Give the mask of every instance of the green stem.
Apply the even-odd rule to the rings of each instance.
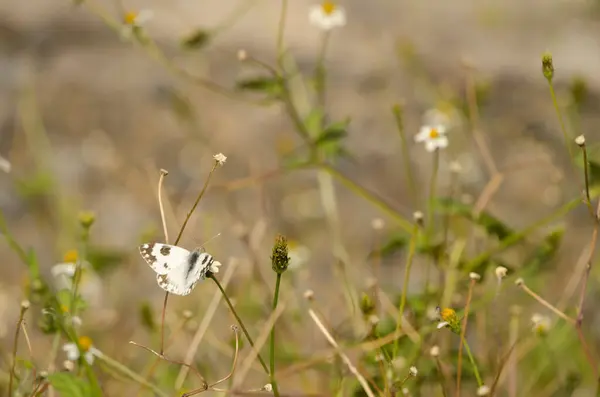
[[[226,293],[221,285],[217,279],[212,275],[209,277],[214,281],[221,292],[230,309],[232,313],[236,319],[252,348],[254,348],[254,341],[250,336],[243,322],[237,313]],[[262,358],[259,352],[257,350],[257,357],[266,374],[269,374],[269,370],[265,362]]]
[[[479,387],[483,386],[483,383],[477,366],[473,356],[470,348],[467,342],[465,337],[462,338],[462,339],[468,356],[470,361],[473,368],[474,374],[477,380],[478,385]]]
[[[434,200],[436,195],[436,188],[437,178],[439,166],[439,149],[436,149],[434,153],[433,166],[432,174],[430,182],[429,195],[426,226],[427,228],[426,238],[432,238],[431,234],[433,230]]]
[[[501,240],[499,244],[493,248],[479,255],[467,263],[464,270],[467,272],[471,271],[490,259],[491,256],[519,242],[528,236],[533,231],[563,216],[576,207],[581,204],[581,198],[577,198],[570,201],[551,214],[535,222],[534,223],[518,232],[512,234]]]
[[[279,392],[277,382],[275,378],[275,326],[273,326],[271,330],[270,341],[270,376],[271,384],[273,388],[273,392],[276,397],[279,397]],[[277,307],[279,294],[281,277],[281,273],[277,273],[277,276],[272,308],[274,313]]]
[[[409,147],[407,142],[405,130],[404,125],[403,110],[401,106],[397,104],[393,106],[392,110],[396,123],[397,128],[400,136],[402,148],[402,154],[404,162],[404,168],[406,173],[406,177],[408,182],[412,197],[414,206],[418,203],[418,194],[414,177],[412,170]]]
[[[565,143],[567,147],[569,154],[570,159],[574,158],[573,157],[573,152],[571,143],[571,139],[570,139],[564,123],[563,117],[558,104],[554,88],[551,80],[548,80],[550,92],[555,110],[557,114],[562,132],[564,137]]]
[[[350,179],[328,164],[317,164],[316,166],[323,169],[329,173],[349,189],[359,196],[366,200],[396,221],[401,228],[408,232],[412,232],[412,223],[407,220],[388,204],[371,192]]]
[[[169,395],[161,390],[155,385],[147,381],[141,376],[127,367],[115,360],[109,357],[104,354],[100,354],[97,358],[115,370],[119,372],[128,377],[135,382],[147,388],[152,390],[155,395],[162,397],[169,397]]]
[[[410,241],[409,246],[407,261],[405,269],[403,286],[401,298],[399,306],[398,313],[396,329],[398,330],[402,328],[402,320],[405,307],[411,268],[416,248],[416,242],[418,237],[419,225],[415,224],[412,236]],[[393,348],[393,353],[392,357],[395,358],[397,357],[398,348],[399,344],[399,338],[395,338]]]

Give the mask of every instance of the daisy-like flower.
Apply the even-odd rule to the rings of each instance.
[[[414,138],[416,142],[425,142],[425,149],[429,152],[433,152],[436,150],[446,148],[448,145],[448,139],[446,135],[446,129],[444,125],[441,124],[437,125],[426,125],[422,126],[418,134]]]
[[[8,160],[1,156],[0,157],[0,170],[5,171],[3,172],[9,173],[11,170],[11,164]]]
[[[218,164],[220,166],[224,165],[225,161],[226,163],[227,158],[224,154],[220,153],[216,154],[213,157]]]
[[[123,27],[121,32],[121,36],[125,39],[131,39],[131,37],[143,27],[143,25],[153,18],[154,14],[153,14],[152,10],[145,9],[138,12],[131,11],[127,12],[123,15]]]
[[[72,289],[74,279],[79,259],[78,254],[76,250],[68,250],[63,257],[63,262],[58,263],[51,268],[51,273],[54,279],[54,283],[57,289]],[[86,261],[81,261],[80,291],[82,295],[89,303],[94,305],[98,304],[101,299],[102,289],[102,281],[94,271],[90,263]]]
[[[289,262],[288,269],[293,270],[301,268],[305,264],[307,263],[311,256],[310,250],[305,246],[301,245],[297,242],[293,240],[288,240],[288,252]]]
[[[324,1],[320,4],[311,6],[309,12],[309,20],[311,24],[323,30],[327,31],[337,27],[343,27],[346,23],[346,14],[344,9],[332,1]]]
[[[440,320],[437,326],[438,329],[445,328],[449,328],[453,332],[460,335],[461,329],[460,320],[458,316],[454,310],[450,308],[445,308],[440,310],[438,307],[438,312]]]
[[[92,339],[86,336],[82,336],[78,338],[77,343],[70,342],[65,344],[62,349],[66,354],[68,361],[77,361],[83,356],[87,363],[91,365],[94,361],[94,357],[99,357],[103,354],[93,346]]]
[[[540,336],[543,336],[547,334],[551,326],[551,321],[549,317],[538,313],[534,313],[531,318],[533,324],[532,329],[534,333]]]

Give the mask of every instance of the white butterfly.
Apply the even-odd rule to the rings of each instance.
[[[217,273],[221,264],[217,261],[209,254],[196,249],[191,252],[183,248],[172,245],[157,243],[147,243],[139,246],[140,254],[157,274],[157,283],[161,288],[170,293],[177,295],[188,295],[193,289],[198,281],[205,278],[208,272]]]

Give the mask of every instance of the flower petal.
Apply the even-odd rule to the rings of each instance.
[[[67,359],[71,361],[75,361],[79,359],[80,355],[80,353],[76,344],[74,343],[67,343],[63,346],[62,350],[66,353]]]

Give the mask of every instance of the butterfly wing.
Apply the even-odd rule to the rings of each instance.
[[[141,255],[155,272],[159,275],[165,275],[177,268],[187,263],[189,257],[191,253],[186,249],[176,246],[159,243],[148,243],[140,245],[139,250]]]
[[[197,251],[192,251],[188,257],[186,263],[182,266],[178,266],[166,274],[161,274],[157,275],[157,282],[160,287],[166,291],[173,294],[182,296],[190,294],[193,289],[199,280],[205,278],[206,274],[214,260],[210,254]]]

